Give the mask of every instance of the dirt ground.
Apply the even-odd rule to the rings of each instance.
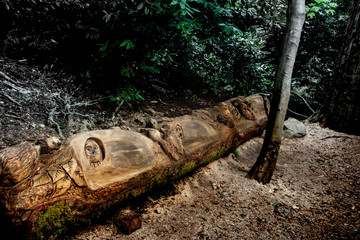
[[[247,172],[255,161],[262,143],[261,137],[254,138],[241,146],[233,153],[206,166],[165,188],[153,193],[149,197],[137,200],[134,210],[141,214],[142,227],[130,235],[126,235],[118,231],[111,220],[111,216],[96,225],[81,229],[66,239],[223,239],[360,239],[360,137],[340,133],[324,128],[318,123],[307,123],[307,135],[303,138],[283,140],[276,170],[270,184],[264,185],[245,178]],[[189,90],[175,91],[162,83],[153,82],[154,90],[147,89],[142,93],[146,101],[134,110],[134,106],[126,105],[117,112],[115,104],[109,102],[110,92],[95,93],[86,88],[79,86],[71,76],[52,72],[35,66],[28,66],[26,62],[0,58],[0,149],[25,141],[33,141],[50,136],[60,136],[59,128],[65,138],[82,131],[118,127],[129,129],[145,126],[151,118],[180,116],[189,113],[193,109],[213,106],[217,101],[203,95],[195,94]]]
[[[169,194],[165,193],[156,198],[151,198],[145,202],[142,211],[142,228],[129,235],[120,234],[110,221],[103,225],[94,226],[69,239],[197,239],[360,239],[360,166],[360,137],[338,133],[314,124],[307,124],[307,134],[304,138],[296,139],[284,139],[281,148],[275,173],[270,184],[263,185],[253,180],[246,179],[245,175],[255,161],[261,146],[262,140],[259,136],[240,146],[236,155],[232,154],[224,158],[215,161],[191,175],[174,184],[174,191]]]

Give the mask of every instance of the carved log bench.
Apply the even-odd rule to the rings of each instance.
[[[138,132],[134,131],[115,129],[90,131],[77,134],[67,139],[58,150],[49,154],[41,154],[39,147],[28,143],[24,143],[4,149],[0,153],[0,189],[1,211],[13,226],[26,230],[29,237],[35,238],[58,234],[66,230],[67,226],[72,226],[89,221],[103,211],[127,199],[135,197],[148,192],[173,180],[181,177],[199,167],[219,158],[245,141],[262,131],[266,126],[269,106],[269,102],[260,95],[254,95],[247,97],[237,97],[221,103],[215,107],[193,111],[191,115],[187,115],[175,118],[171,120],[167,119],[158,122],[159,129],[152,128],[142,129]]]

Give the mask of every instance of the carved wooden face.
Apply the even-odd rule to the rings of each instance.
[[[91,165],[92,164],[100,164],[103,160],[103,153],[101,148],[98,143],[94,140],[92,139],[88,139],[85,144],[85,154]]]
[[[178,136],[180,139],[184,138],[184,132],[182,126],[180,124],[176,124],[176,129],[175,127]]]

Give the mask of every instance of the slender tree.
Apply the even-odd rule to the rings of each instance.
[[[303,26],[305,19],[305,0],[289,0],[288,4],[287,19],[287,31],[285,35],[282,52],[277,70],[275,82],[274,93],[271,105],[270,113],[264,141],[259,157],[254,165],[248,173],[246,177],[251,179],[255,179],[260,182],[264,183],[269,183],[274,171],[280,147],[285,117],[287,110],[290,95],[291,79],[297,51]]]
[[[342,50],[335,75],[336,76],[334,91],[330,94],[330,99],[323,110],[325,116],[324,121],[325,125],[335,130],[355,134],[360,135],[360,54],[360,0],[354,0],[352,5],[350,18],[348,22],[345,40],[343,44]]]

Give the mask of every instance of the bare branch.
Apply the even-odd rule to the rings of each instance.
[[[55,112],[56,108],[53,108],[49,114],[49,118],[48,118],[50,122],[52,122],[56,127],[59,134],[60,138],[65,139],[65,138],[61,130],[60,126],[54,119],[54,115],[59,114],[59,112]]]
[[[4,92],[3,91],[3,95],[9,99],[11,101],[17,105],[21,107],[22,105],[16,101],[11,97]]]
[[[20,120],[24,118],[21,117],[8,114],[4,114],[4,116],[17,119],[21,119]]]
[[[1,75],[7,80],[13,83],[14,84],[16,84],[16,82],[4,73],[0,71],[0,75]]]
[[[323,140],[331,138],[344,138],[344,140],[349,139],[354,139],[352,137],[346,136],[336,135],[332,135],[334,136],[330,136],[322,138],[319,140]]]
[[[121,106],[122,106],[124,102],[121,102],[117,107],[113,113],[111,119],[112,120],[114,120],[116,114],[119,110]]]
[[[304,115],[291,110],[291,109],[288,108],[287,110],[290,112],[294,114],[305,118],[309,118],[309,116]]]
[[[38,101],[39,97],[44,102],[45,106],[49,106],[51,110],[46,115],[50,123],[55,126],[60,138],[65,139],[64,133],[62,131],[59,122],[60,119],[65,119],[70,116],[74,116],[93,119],[93,114],[86,114],[86,111],[82,108],[96,104],[100,99],[84,101],[78,99],[73,96],[77,96],[75,92],[67,93],[63,95],[59,92],[52,92],[36,88],[29,88],[26,86],[21,86],[21,83],[18,83],[14,80],[4,73],[0,71],[0,76],[3,77],[0,82],[8,87],[9,87],[9,91],[17,92],[10,95],[3,91],[3,96],[9,99],[13,103],[20,107],[25,106],[31,102]],[[6,117],[16,118],[20,118],[20,117],[9,115]],[[17,94],[18,92],[22,94]]]
[[[314,111],[305,99],[304,97],[303,97],[299,94],[295,92],[291,91],[291,93],[297,96],[302,99],[307,106],[312,112],[313,113],[315,113],[315,109]]]

